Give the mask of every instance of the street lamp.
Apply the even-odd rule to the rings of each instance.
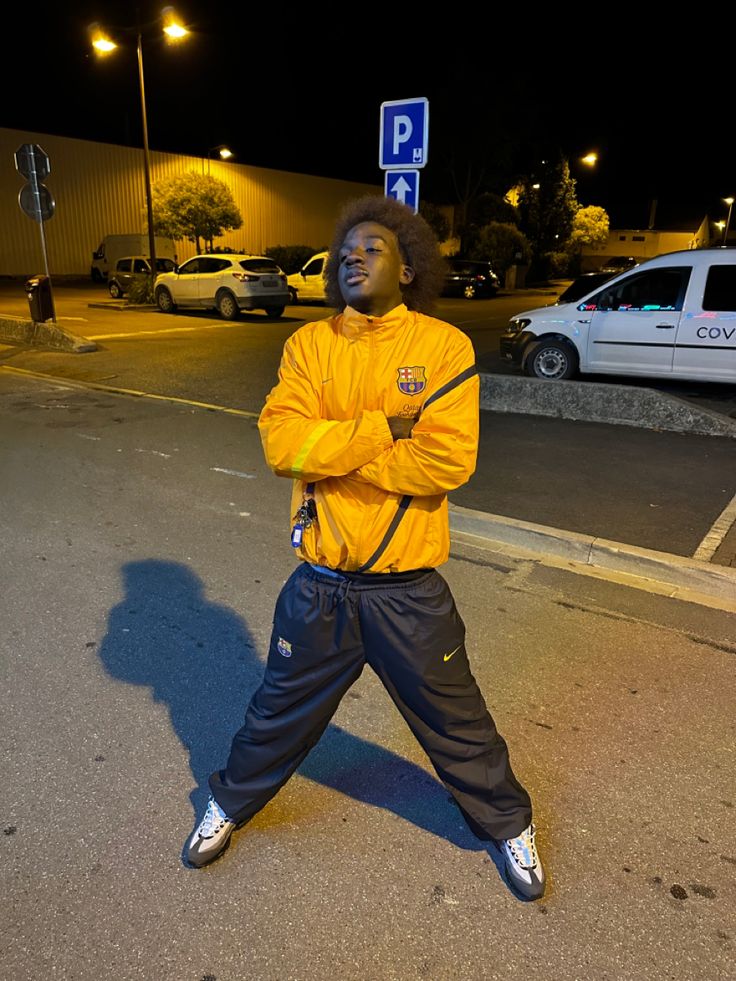
[[[735,199],[732,197],[728,197],[723,199],[724,203],[728,204],[729,208],[726,222],[724,232],[722,245],[726,247],[728,235],[730,224],[733,204]]]
[[[219,155],[222,160],[228,160],[234,156],[233,152],[225,145],[218,145],[208,149],[207,154],[207,174],[210,175],[210,161],[213,151],[218,151]]]
[[[151,184],[151,174],[144,75],[142,44],[142,29],[139,22],[135,28],[120,28],[120,32],[131,36],[135,33],[136,39],[139,85],[141,104],[142,124],[144,151],[144,169],[149,247],[151,269],[154,276],[156,272],[155,236],[153,216]],[[186,37],[189,33],[176,16],[173,7],[165,7],[162,12],[163,31],[168,41],[176,42]],[[118,46],[107,34],[99,24],[95,23],[89,27],[92,46],[99,55],[103,56],[114,51]]]
[[[581,158],[581,162],[585,164],[590,167],[594,167],[598,160],[598,155],[594,152],[590,152],[585,156]]]

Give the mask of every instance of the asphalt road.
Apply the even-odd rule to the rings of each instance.
[[[736,791],[733,762],[736,616],[457,544],[445,571],[467,626],[470,662],[531,796],[550,885],[542,903],[518,903],[499,875],[498,853],[472,837],[374,675],[365,672],[296,776],[209,870],[189,870],[180,853],[206,798],[206,775],[221,762],[262,670],[276,594],[294,562],[287,534],[288,484],[267,472],[254,421],[171,403],[118,396],[0,372],[1,671],[3,928],[0,938],[0,976],[24,981],[55,977],[67,981],[325,981],[630,981],[725,981],[732,978],[736,937]]]
[[[702,437],[518,415],[483,413],[478,470],[471,483],[451,496],[455,503],[522,520],[690,557],[736,492],[733,440]],[[60,321],[78,333],[99,339],[100,351],[81,355],[0,347],[0,364],[82,381],[258,412],[273,384],[284,340],[305,321],[325,316],[325,306],[289,307],[285,318],[274,322],[259,312],[225,323],[207,311],[167,316],[151,310],[121,310],[107,300],[104,287],[85,286],[57,290]],[[552,291],[533,292],[478,301],[441,299],[439,314],[470,335],[482,370],[496,356],[498,335],[514,312],[555,298]],[[0,293],[0,311],[21,313],[26,299],[16,284],[3,283]],[[716,561],[724,565],[736,561],[736,539],[730,548],[718,552]],[[90,297],[103,307],[89,307]]]
[[[552,303],[566,285],[561,281],[551,287],[500,294],[494,299],[470,301],[443,297],[439,302],[438,315],[463,329],[472,340],[480,369],[491,373],[514,374],[519,370],[500,358],[497,335],[505,329],[510,318],[519,312]],[[92,334],[102,325],[102,344],[106,346],[113,339],[106,335],[125,333],[131,329],[124,318],[132,315],[132,311],[119,311],[113,308],[105,285],[84,282],[75,284],[60,283],[55,288],[61,322],[87,336],[88,325]],[[259,366],[259,352],[270,358],[272,344],[279,352],[285,338],[304,321],[324,316],[325,306],[287,307],[285,319],[277,322],[268,321],[261,312],[243,316],[235,323],[244,328],[232,341],[237,350],[231,352],[233,362],[239,363],[238,353],[242,339],[245,354],[250,359],[255,344],[256,370]],[[580,379],[581,384],[597,381],[654,388],[714,411],[736,418],[736,385],[626,378],[607,375],[587,375]],[[201,326],[220,323],[212,311],[193,311],[168,317],[153,311],[143,311],[136,316],[153,317],[152,330],[161,331],[165,322],[171,329],[183,320]],[[7,279],[0,282],[0,313],[27,316],[28,306],[21,282]],[[88,308],[90,302],[108,305],[109,310]],[[140,331],[140,325],[132,329]]]

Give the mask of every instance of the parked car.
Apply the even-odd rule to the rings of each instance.
[[[486,261],[452,258],[447,261],[447,269],[444,286],[442,292],[442,296],[462,296],[468,299],[493,296],[497,293],[499,286],[499,280],[492,267],[491,263]]]
[[[118,299],[127,293],[133,280],[142,278],[151,274],[150,260],[144,256],[127,256],[117,260],[114,270],[108,276],[108,289],[111,297]],[[176,267],[173,259],[156,257],[156,268],[159,273],[174,271]]]
[[[241,310],[263,309],[269,316],[280,317],[290,299],[285,274],[271,258],[246,254],[209,254],[196,256],[186,261],[174,271],[164,273],[156,278],[154,292],[157,305],[162,312],[173,313],[178,307],[215,308],[223,319],[235,319]]]
[[[324,268],[328,255],[327,251],[316,254],[310,258],[299,272],[289,275],[287,280],[291,303],[310,301],[326,302],[326,291],[324,279]]]
[[[623,272],[637,264],[638,260],[630,256],[614,256],[604,262],[600,268],[598,272],[606,274],[613,275]]]
[[[610,273],[596,272],[592,272],[583,274],[576,278],[559,296],[555,302],[557,304],[573,302],[589,294],[599,286],[611,279],[614,274]]]
[[[615,277],[577,301],[523,312],[514,317],[500,340],[501,355],[535,377],[548,380],[569,379],[578,372],[657,377],[736,383],[736,250],[717,249],[678,251],[649,260]]]
[[[110,272],[115,269],[118,259],[137,255],[146,257],[149,253],[150,240],[147,234],[132,233],[108,235],[103,238],[98,247],[92,254],[92,261],[90,272],[92,280],[96,282],[103,282],[108,279]],[[171,258],[174,262],[176,257],[174,244],[171,239],[156,236],[154,243],[157,257]]]

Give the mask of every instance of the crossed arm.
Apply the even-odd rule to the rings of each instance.
[[[356,419],[341,421],[324,419],[314,384],[305,368],[303,356],[293,337],[285,347],[277,385],[269,397],[258,422],[267,462],[278,475],[314,482],[328,477],[347,476],[396,494],[435,495],[454,489],[467,481],[475,469],[478,439],[478,378],[470,378],[426,408],[418,419],[387,416],[380,410],[363,410]],[[433,387],[435,391],[473,363],[471,344],[455,346],[442,374]]]

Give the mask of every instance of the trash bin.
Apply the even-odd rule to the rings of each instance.
[[[31,319],[35,322],[42,323],[55,318],[50,278],[46,275],[40,274],[32,277],[26,282],[25,287],[29,303]]]

